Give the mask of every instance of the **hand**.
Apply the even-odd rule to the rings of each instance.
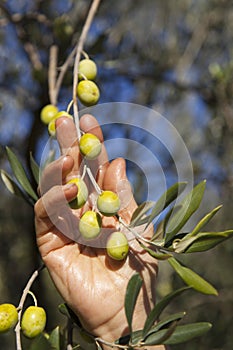
[[[130,252],[125,262],[112,261],[106,254],[105,249],[81,244],[74,240],[74,227],[84,209],[71,210],[66,203],[77,196],[77,187],[73,185],[66,185],[67,180],[79,171],[81,163],[75,125],[71,119],[65,118],[59,118],[56,123],[57,131],[57,139],[60,145],[61,157],[49,165],[44,171],[40,185],[41,197],[35,205],[35,222],[38,246],[42,257],[58,290],[63,298],[79,318],[84,328],[91,333],[108,341],[112,342],[121,336],[128,333],[127,323],[124,311],[124,300],[126,287],[130,277],[136,272],[140,272],[144,280],[144,286],[139,296],[134,314],[133,325],[134,330],[142,328],[149,311],[155,301],[154,290],[156,285],[157,265],[154,259],[140,249],[138,243],[134,240],[130,242]],[[131,216],[137,206],[132,194],[126,174],[126,168],[124,159],[116,159],[109,163],[104,145],[98,159],[91,163],[98,185],[103,189],[115,191],[124,184],[124,198],[129,199],[125,207],[121,209],[119,214],[125,222],[129,222]],[[83,131],[93,133],[103,142],[102,132],[95,118],[89,115],[84,115],[80,121],[80,126]],[[104,228],[115,228],[117,224],[116,219],[103,217],[103,224]],[[159,350],[165,347],[154,347]]]

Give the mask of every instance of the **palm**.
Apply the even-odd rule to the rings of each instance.
[[[68,152],[66,142],[70,142],[61,128],[58,135],[62,154],[69,154],[64,161],[59,160],[52,164],[44,177],[42,186],[44,194],[35,206],[38,245],[43,259],[50,272],[54,282],[62,296],[68,304],[79,317],[85,328],[98,336],[110,333],[110,329],[115,329],[115,336],[119,335],[123,332],[127,332],[124,311],[124,299],[126,287],[130,276],[136,271],[143,274],[146,289],[139,296],[138,308],[140,316],[146,316],[150,305],[150,301],[154,299],[150,292],[151,283],[154,284],[156,266],[147,254],[143,254],[134,242],[131,246],[129,256],[125,263],[114,262],[106,256],[104,248],[97,248],[80,244],[74,241],[70,235],[73,225],[72,221],[80,216],[80,210],[73,212],[67,207],[62,189],[56,176],[60,168],[63,180],[80,166],[80,160],[77,156],[78,148],[75,142]],[[120,159],[113,161],[110,165],[107,161],[104,149],[101,161],[104,165],[98,175],[98,182],[101,187],[115,191],[118,183],[126,178],[124,161]],[[126,207],[121,212],[121,218],[127,222],[135,209],[136,205],[129,189],[127,188],[129,200]],[[73,187],[65,191],[66,200],[72,199],[78,190]],[[104,222],[105,227],[115,227],[115,219],[109,219]],[[73,126],[68,125],[70,129],[69,139],[73,137],[75,132]],[[101,139],[102,136],[100,129],[96,127],[95,131]],[[137,327],[145,320],[134,320]],[[116,324],[120,325],[120,329],[116,329]],[[84,124],[84,129],[90,126]],[[91,124],[93,128],[93,118]]]

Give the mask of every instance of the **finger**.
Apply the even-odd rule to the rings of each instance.
[[[74,160],[74,164],[73,171],[77,173],[78,173],[81,160],[81,156],[79,150],[76,127],[74,122],[71,118],[61,117],[56,120],[56,134],[57,140],[59,144],[61,155],[70,155]]]
[[[121,203],[121,207],[119,211],[119,214],[126,223],[129,223],[133,213],[137,207],[137,204],[134,198],[130,182],[128,180],[126,173],[126,168],[125,159],[119,158],[112,161],[108,167],[106,172],[103,185],[103,189],[112,191],[117,193],[120,199]]]
[[[67,176],[71,171],[74,165],[74,161],[72,157],[70,156],[63,156],[48,165],[44,170],[41,177],[40,182],[40,186],[39,190],[41,195],[48,191],[51,187],[64,184],[65,180]]]
[[[89,114],[86,114],[81,117],[80,122],[80,127],[83,132],[93,134],[98,137],[102,145],[101,153],[100,154],[96,160],[89,161],[88,164],[90,168],[100,187],[102,187],[103,181],[105,174],[105,172],[109,164],[108,161],[108,157],[106,149],[104,145],[104,140],[102,130],[97,120],[93,116]]]

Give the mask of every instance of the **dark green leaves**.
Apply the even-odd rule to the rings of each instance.
[[[140,275],[138,273],[134,275],[133,275],[129,281],[127,286],[125,298],[125,312],[130,331],[131,334],[132,328],[132,320],[133,314],[137,299],[139,293],[142,285],[143,281]]]
[[[218,293],[216,289],[209,283],[193,271],[190,269],[186,267],[181,265],[175,258],[170,258],[167,260],[181,278],[187,285],[200,292],[204,294],[214,295],[218,295]]]

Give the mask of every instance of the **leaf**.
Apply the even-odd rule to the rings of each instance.
[[[214,295],[218,295],[218,293],[216,289],[209,283],[192,270],[186,267],[181,265],[176,259],[172,257],[167,260],[173,268],[185,283],[194,289],[204,294]]]
[[[140,241],[139,243],[143,249],[149,253],[150,255],[158,260],[166,260],[171,257],[172,257],[172,255],[167,253],[157,252],[152,249],[151,249],[147,247],[143,244]]]
[[[157,216],[173,201],[177,198],[178,194],[182,192],[186,186],[188,184],[185,182],[179,182],[181,183],[177,183],[172,186],[161,196],[152,209],[149,219],[147,223],[147,228],[150,224],[155,218]]]
[[[202,336],[204,334],[211,329],[212,325],[210,323],[206,322],[198,322],[200,323],[195,323],[179,326],[177,326],[175,330],[169,339],[164,342],[164,344],[169,345],[183,343],[191,340],[194,338]]]
[[[203,217],[195,227],[190,234],[192,236],[196,235],[212,218],[222,207],[222,205],[219,205],[210,212]]]
[[[49,342],[44,335],[45,334],[41,334],[41,335],[37,337],[31,342],[29,350],[42,350],[40,349],[47,350],[54,350]]]
[[[162,329],[163,328],[167,328],[164,326],[169,326],[172,322],[181,320],[186,314],[186,312],[180,312],[168,316],[159,322],[151,328],[147,334],[146,334],[144,339],[152,333],[156,332]]]
[[[179,205],[180,205],[180,209],[174,213],[174,214],[171,218],[167,226],[167,232],[165,238],[165,246],[174,237],[185,224],[196,210],[197,210],[202,200],[204,193],[206,182],[207,181],[203,181],[196,186],[195,186],[193,190],[187,194]]]
[[[143,329],[143,338],[144,338],[154,324],[158,319],[160,315],[162,312],[171,301],[176,297],[185,291],[189,290],[191,288],[189,287],[183,287],[171,293],[170,293],[166,296],[159,302],[157,303],[151,311],[146,320]]]
[[[17,180],[24,190],[25,190],[36,202],[38,198],[31,185],[28,179],[24,169],[22,165],[19,161],[16,156],[11,150],[9,147],[6,148],[9,161],[13,172]]]
[[[177,321],[173,321],[175,322],[172,322],[169,328],[155,332],[150,333],[150,334],[145,340],[143,343],[145,345],[159,345],[164,344],[167,339],[169,339],[172,334],[177,326]]]
[[[148,201],[146,202],[144,202],[138,206],[136,210],[134,212],[131,218],[130,225],[130,227],[133,227],[138,226],[142,218],[146,213],[149,210],[153,207],[154,203],[155,202]]]
[[[130,334],[132,331],[132,319],[134,310],[138,295],[142,286],[143,281],[139,273],[137,273],[132,276],[128,283],[125,296],[125,312],[130,331]]]
[[[185,253],[201,252],[204,251],[211,249],[220,243],[229,238],[233,234],[233,230],[226,230],[228,231],[218,232],[202,232],[198,233],[194,242],[193,242],[186,248]]]
[[[60,333],[60,329],[58,325],[50,334],[48,340],[51,345],[52,349],[56,350],[60,350],[60,338],[61,334]]]
[[[35,180],[38,185],[39,183],[39,167],[32,155],[32,153],[30,153],[30,164],[33,175]]]

